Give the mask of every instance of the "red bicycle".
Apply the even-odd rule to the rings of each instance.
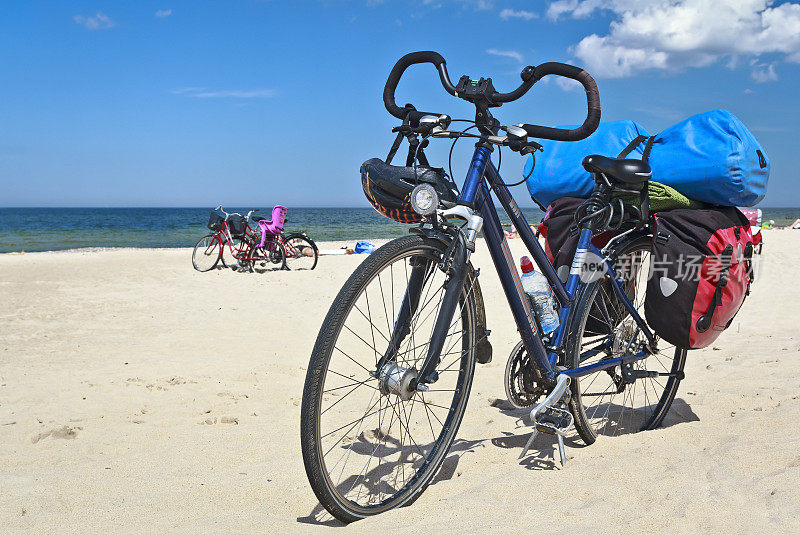
[[[286,265],[286,252],[282,241],[273,236],[263,237],[252,229],[248,223],[253,213],[259,210],[251,210],[245,217],[238,213],[227,214],[219,205],[210,215],[208,227],[213,233],[206,235],[198,241],[193,250],[192,261],[194,268],[202,273],[216,268],[221,261],[223,267],[238,268],[254,271],[256,266],[284,269]],[[231,255],[226,260],[226,253]]]

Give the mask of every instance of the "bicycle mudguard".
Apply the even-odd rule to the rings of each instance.
[[[488,339],[491,331],[486,328],[486,318],[484,302],[478,278],[480,270],[475,270],[470,262],[468,265],[468,285],[471,289],[475,298],[476,308],[476,331],[478,339],[476,345],[476,361],[481,364],[487,364],[491,362],[492,358],[492,346]]]

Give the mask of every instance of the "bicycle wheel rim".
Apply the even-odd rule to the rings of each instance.
[[[198,271],[203,272],[209,271],[215,267],[221,258],[221,244],[215,235],[207,235],[198,241],[193,251],[192,258],[193,267]]]
[[[619,366],[573,380],[571,406],[579,434],[589,444],[599,435],[614,435],[652,429],[661,424],[675,396],[685,362],[686,350],[662,343],[657,345],[657,352],[626,367]],[[613,293],[609,283],[599,281],[590,290],[577,333],[578,344],[572,349],[570,367],[586,366],[619,355],[636,334],[633,344],[644,340],[644,335],[636,332],[635,323]],[[642,317],[646,285],[650,273],[651,263],[649,248],[650,242],[646,240],[630,244],[622,253],[617,263],[618,271],[625,281],[624,287],[634,306]],[[629,382],[625,380],[626,374],[639,374],[642,376]],[[602,300],[608,313],[604,315],[599,304]],[[590,355],[600,346],[605,346],[606,350]],[[656,377],[646,377],[651,373],[663,374]],[[616,341],[609,344],[610,337]]]
[[[312,270],[316,267],[318,256],[316,245],[308,239],[300,235],[290,235],[285,240],[286,264],[288,269],[295,270]]]
[[[249,254],[251,259],[250,266],[250,271],[262,272],[278,269],[282,269],[285,265],[285,253],[281,243],[274,239],[266,239],[264,247],[254,246]]]
[[[459,356],[452,361],[453,336],[448,336],[439,368],[441,378],[425,393],[418,393],[402,407],[399,398],[383,398],[379,389],[371,389],[366,405],[367,411],[355,411],[356,418],[341,418],[347,425],[362,420],[354,429],[331,434],[329,429],[336,431],[337,424],[323,425],[321,418],[326,412],[323,395],[339,385],[327,382],[329,378],[349,375],[332,367],[334,354],[345,355],[347,348],[339,347],[340,337],[352,312],[361,317],[356,307],[364,305],[370,284],[391,286],[391,281],[383,276],[381,269],[355,290],[342,322],[337,326],[335,334],[321,330],[320,335],[333,340],[324,356],[321,373],[324,377],[313,399],[304,393],[304,413],[315,403],[314,419],[311,423],[314,427],[314,463],[318,463],[326,489],[322,494],[312,479],[312,486],[323,504],[338,518],[348,521],[378,513],[411,502],[430,482],[452,443],[464,412],[474,369],[475,319],[474,302],[466,298],[469,294],[465,284],[462,301],[451,323],[451,335],[455,323],[461,327]],[[344,455],[352,455],[353,450],[367,456],[366,461],[354,464],[359,470],[349,481],[343,478],[348,462]],[[423,288],[415,329],[420,326],[425,315],[437,315],[423,305],[427,299],[435,301],[435,296],[425,290],[435,287],[435,283]],[[352,434],[345,449],[338,457],[329,455],[347,434]],[[411,349],[422,350],[421,340],[430,338],[407,336]],[[378,379],[368,377],[369,366],[363,367],[360,380],[378,386]],[[419,251],[407,251],[393,260],[401,260],[420,255]],[[422,424],[429,430],[430,441],[418,439]],[[450,389],[452,398],[448,404],[435,403]],[[401,459],[405,457],[413,461],[390,465],[394,458]],[[423,403],[425,412],[415,412],[414,403]],[[383,303],[379,301],[364,313],[371,314]],[[326,505],[326,494],[337,504],[332,508]],[[343,401],[328,401],[328,408],[342,405]],[[309,472],[309,460],[305,456],[308,450],[304,447],[304,459]],[[376,362],[372,354],[372,367]]]

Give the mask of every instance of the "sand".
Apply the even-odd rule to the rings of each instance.
[[[363,256],[324,256],[315,271],[249,274],[223,270],[200,274],[191,268],[190,250],[109,250],[0,255],[0,532],[6,533],[166,533],[270,533],[314,532],[369,533],[447,532],[648,533],[787,533],[800,531],[800,324],[798,320],[800,231],[766,231],[761,276],[731,328],[711,348],[690,353],[684,381],[663,429],[602,439],[591,447],[568,447],[569,462],[563,470],[553,459],[553,440],[540,436],[530,457],[517,461],[529,430],[524,411],[503,410],[492,405],[504,397],[502,378],[506,357],[518,339],[484,244],[472,259],[485,273],[481,276],[495,361],[477,369],[469,405],[454,448],[437,480],[414,505],[344,527],[321,510],[307,482],[300,455],[299,420],[301,393],[309,355],[321,322],[340,286]],[[523,253],[519,240],[510,241],[516,255]]]

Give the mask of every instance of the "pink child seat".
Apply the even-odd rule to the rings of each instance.
[[[283,231],[286,214],[288,210],[285,206],[277,205],[273,208],[271,220],[261,220],[257,222],[261,231],[261,240],[260,247],[264,247],[267,235],[280,235]]]

